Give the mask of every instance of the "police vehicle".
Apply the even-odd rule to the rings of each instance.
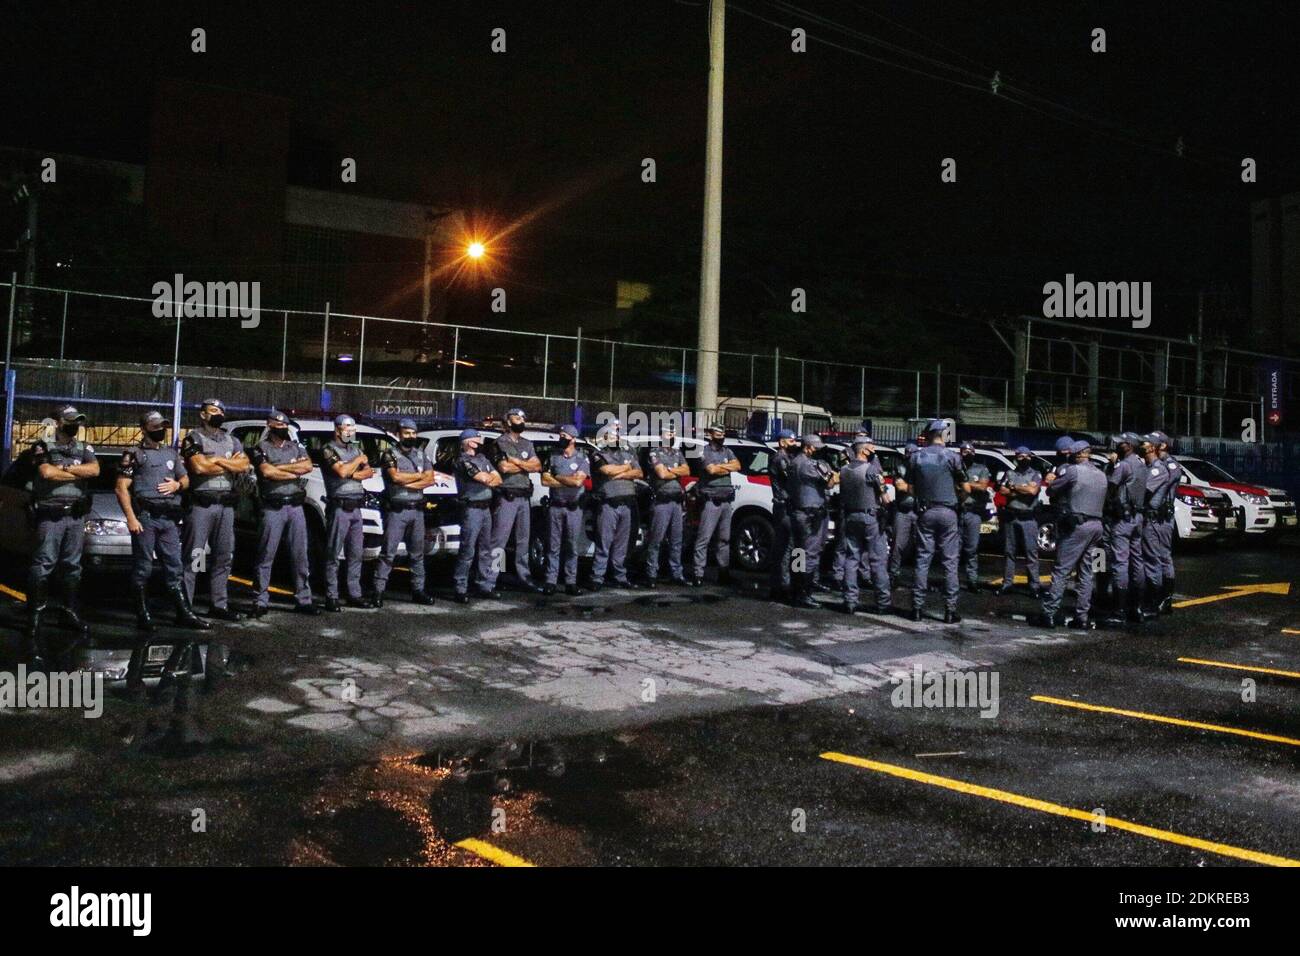
[[[1200,458],[1178,455],[1176,459],[1183,468],[1183,482],[1196,487],[1217,489],[1226,495],[1237,514],[1239,526],[1236,530],[1244,535],[1265,535],[1278,530],[1280,523],[1278,508],[1270,495],[1275,493],[1286,494],[1278,489],[1269,489],[1237,481],[1234,477],[1212,462]],[[1291,524],[1294,525],[1294,504],[1291,504]]]

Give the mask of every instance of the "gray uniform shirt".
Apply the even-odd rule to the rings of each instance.
[[[398,444],[382,453],[380,463],[384,478],[386,496],[391,501],[407,503],[417,503],[423,500],[425,492],[421,489],[414,489],[390,480],[386,469],[394,468],[401,473],[422,473],[433,469],[433,462],[423,447],[407,449]]]
[[[188,433],[181,444],[181,455],[186,462],[197,453],[212,459],[229,458],[241,451],[243,447],[233,436],[221,429],[214,429],[201,425]],[[233,475],[223,470],[213,475],[191,474],[190,491],[224,494],[234,491]]]
[[[655,465],[661,465],[670,471],[685,464],[685,458],[680,448],[674,447],[652,447],[646,455],[650,466],[647,477],[658,500],[678,500],[684,498],[684,491],[678,478],[662,479],[654,472]]]
[[[495,468],[486,456],[481,451],[473,455],[463,450],[454,464],[454,473],[457,483],[457,496],[461,501],[478,502],[491,501],[493,497],[493,489],[479,481],[475,480],[475,476],[487,472],[495,472]]]
[[[322,448],[322,463],[321,470],[328,497],[332,499],[364,499],[365,490],[361,480],[339,476],[332,467],[335,463],[348,463],[365,452],[359,442],[344,443],[335,438]]]
[[[168,495],[158,491],[157,486],[164,481],[171,480],[179,481],[187,473],[178,451],[170,446],[163,446],[140,443],[123,453],[118,469],[118,476],[131,478],[130,491],[131,498],[152,501],[178,501],[179,495],[175,493]]]
[[[1056,478],[1048,488],[1048,493],[1052,500],[1067,504],[1071,512],[1077,516],[1101,519],[1108,486],[1107,479],[1101,469],[1090,463],[1067,465],[1059,469]]]
[[[275,466],[282,466],[308,457],[305,447],[299,442],[291,438],[277,445],[271,438],[266,437],[249,451],[249,457],[256,471],[260,495],[264,499],[287,499],[303,494],[306,486],[306,476],[295,479],[272,480],[264,478],[260,473],[260,466],[265,463]]]
[[[528,439],[516,436],[510,432],[505,432],[496,439],[497,463],[507,458],[523,461],[534,461],[538,458],[533,443]],[[502,483],[500,487],[514,491],[527,491],[531,494],[532,482],[528,472],[502,472]]]
[[[1027,466],[1023,468],[1018,467],[1006,473],[1004,477],[1004,483],[1012,489],[1027,489],[1032,485],[1041,485],[1043,477],[1033,466]],[[1036,498],[1021,494],[1011,494],[1007,500],[1006,507],[1008,511],[1022,515],[1027,515],[1034,509]]]
[[[41,442],[36,444],[38,470],[33,480],[33,494],[36,501],[74,502],[86,496],[87,484],[86,480],[68,481],[52,481],[42,478],[39,473],[39,464],[50,464],[60,468],[72,465],[92,463],[95,459],[93,447],[76,439],[51,442]],[[41,448],[45,448],[43,456],[38,453]]]
[[[871,512],[879,508],[878,484],[883,478],[883,473],[876,460],[864,461],[853,460],[840,469],[840,507],[844,513],[859,511]]]
[[[975,490],[961,500],[962,510],[978,514],[983,517],[987,512],[987,508],[991,493],[989,490]],[[983,481],[992,479],[988,467],[981,462],[975,461],[965,468],[965,472],[967,481]]]
[[[551,454],[544,467],[545,471],[555,477],[570,477],[579,473],[591,476],[591,465],[586,454],[580,449],[575,449],[571,455],[567,455],[562,451],[556,451]],[[548,488],[550,498],[557,503],[571,503],[579,500],[586,490],[582,487],[562,486]]]
[[[735,494],[731,473],[720,475],[710,475],[701,471],[700,479],[696,487],[697,494],[706,499],[721,500],[732,500]],[[737,460],[735,454],[727,446],[716,446],[711,442],[703,446],[700,454],[701,466],[724,464]]]
[[[788,499],[787,484],[792,458],[787,450],[778,448],[769,456],[768,471],[774,505],[785,504]]]
[[[830,478],[833,473],[831,467],[825,462],[801,453],[792,458],[787,484],[788,502],[791,508],[798,510],[815,510],[825,506],[827,490]]]
[[[944,446],[921,447],[909,460],[909,484],[921,506],[937,505],[957,506],[957,484],[963,474],[959,453]]]
[[[1108,483],[1115,489],[1116,503],[1122,508],[1132,508],[1140,511],[1144,505],[1147,485],[1147,469],[1145,464],[1137,454],[1130,454],[1116,462],[1108,469]]]
[[[637,465],[636,458],[632,452],[621,447],[599,449],[592,457],[595,486],[606,499],[631,496],[635,494],[635,485],[632,479],[611,479],[600,474],[600,468],[607,465]]]

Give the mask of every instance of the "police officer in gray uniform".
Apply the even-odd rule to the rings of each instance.
[[[583,593],[578,584],[578,559],[577,548],[583,521],[583,501],[586,481],[590,478],[592,469],[586,453],[577,447],[578,428],[571,423],[559,428],[562,445],[545,462],[540,481],[548,488],[548,541],[546,563],[546,582],[542,592],[548,595],[555,593],[563,565],[566,593],[572,597]]]
[[[652,508],[650,529],[646,541],[645,563],[643,584],[649,588],[657,588],[660,556],[666,540],[668,548],[668,566],[673,583],[685,584],[682,556],[685,494],[680,480],[690,475],[690,470],[683,453],[678,446],[675,428],[670,422],[661,429],[659,446],[648,449],[646,459],[650,469],[649,482],[652,493]]]
[[[273,410],[268,417],[266,435],[248,454],[258,481],[260,516],[255,581],[257,595],[251,615],[259,619],[269,612],[270,601],[269,590],[273,563],[282,539],[287,541],[294,574],[296,612],[311,615],[321,613],[314,604],[310,584],[310,565],[307,528],[303,506],[306,499],[306,477],[313,468],[307,449],[290,435],[290,419],[284,412]]]
[[[721,424],[713,424],[706,429],[710,441],[700,451],[700,477],[694,487],[694,493],[701,502],[699,521],[693,551],[691,585],[698,586],[702,583],[708,556],[709,545],[716,539],[715,557],[718,567],[718,584],[727,584],[729,579],[730,540],[732,505],[736,494],[730,475],[740,469],[740,463],[733,452],[724,445],[725,430]]]
[[[501,485],[496,489],[496,503],[493,518],[492,549],[505,555],[512,533],[515,545],[515,575],[524,591],[540,592],[541,588],[532,581],[530,567],[532,473],[541,473],[542,464],[531,441],[522,437],[526,424],[526,414],[521,408],[511,408],[506,415],[506,430],[496,439],[494,464],[502,477]]]
[[[1142,440],[1131,431],[1118,436],[1106,470],[1109,489],[1104,516],[1104,541],[1107,552],[1112,586],[1109,612],[1102,622],[1104,627],[1120,627],[1128,623],[1140,623],[1144,578],[1142,562],[1142,542],[1147,476],[1147,467],[1137,452]]]
[[[1160,431],[1153,431],[1142,439],[1146,444],[1148,497],[1143,535],[1143,564],[1145,576],[1146,615],[1153,617],[1161,613],[1171,613],[1175,588],[1175,573],[1172,555],[1176,493],[1182,479],[1183,468],[1170,453],[1172,438]]]
[[[347,606],[355,608],[370,608],[376,605],[361,593],[361,577],[364,542],[363,518],[361,511],[365,496],[363,482],[374,475],[374,470],[356,437],[356,422],[350,415],[342,414],[335,418],[335,436],[321,451],[321,470],[327,493],[327,519],[325,572],[327,597],[324,609],[331,612],[340,612],[338,572],[341,554],[347,558]]]
[[[634,481],[643,479],[643,473],[633,453],[622,445],[619,435],[619,422],[606,424],[598,439],[598,450],[592,458],[595,493],[599,502],[598,533],[591,573],[590,589],[598,592],[603,586],[608,569],[612,569],[615,586],[631,587],[625,566],[632,528],[632,512],[636,505]]]
[[[53,440],[37,442],[33,447],[33,460],[36,467],[32,488],[36,527],[36,546],[29,573],[24,656],[35,666],[44,666],[39,630],[42,616],[48,605],[50,576],[57,567],[61,578],[63,611],[66,622],[83,637],[88,631],[79,614],[79,590],[84,539],[84,517],[89,512],[90,498],[87,482],[99,475],[100,468],[93,447],[79,440],[78,436],[86,418],[70,404],[57,410],[58,433]]]
[[[918,447],[915,443],[908,443],[905,447],[901,472],[895,479],[895,499],[891,515],[892,541],[888,568],[892,590],[896,586],[905,556],[914,559],[915,547],[915,525],[917,516],[915,500],[907,481],[907,462]]]
[[[875,591],[875,607],[868,609],[873,613],[890,613],[891,595],[887,570],[888,550],[884,532],[879,522],[885,486],[883,472],[878,462],[872,459],[873,449],[871,440],[869,436],[855,442],[852,447],[854,458],[839,471],[840,531],[840,545],[842,553],[842,588],[844,599],[843,612],[852,614],[858,611],[859,577],[865,566]]]
[[[798,453],[798,444],[794,431],[783,429],[778,433],[777,447],[768,458],[768,473],[772,496],[772,513],[773,537],[772,563],[769,587],[773,600],[788,600],[790,596],[791,573],[790,560],[792,532],[787,489],[788,477],[794,454]]]
[[[1042,626],[1053,629],[1058,623],[1057,617],[1070,574],[1077,571],[1075,616],[1070,623],[1071,628],[1090,629],[1096,626],[1089,617],[1094,575],[1090,552],[1101,543],[1103,535],[1102,514],[1107,494],[1107,475],[1090,460],[1090,444],[1078,439],[1067,450],[1075,462],[1059,468],[1048,488],[1048,494],[1054,502],[1064,505],[1061,521],[1062,536],[1059,540],[1049,591],[1042,604]]]
[[[115,494],[125,516],[132,543],[132,565],[131,582],[138,628],[147,633],[155,631],[148,598],[148,585],[152,576],[155,554],[162,569],[165,587],[175,609],[176,625],[204,631],[211,625],[195,616],[183,587],[183,565],[178,524],[183,516],[182,494],[190,484],[185,467],[176,449],[166,445],[167,421],[159,411],[150,411],[141,418],[142,439],[139,444],[123,453],[118,469]]]
[[[225,407],[220,399],[212,398],[200,403],[200,426],[187,434],[180,448],[190,482],[188,492],[189,509],[185,518],[184,541],[184,585],[188,601],[194,602],[196,576],[206,567],[209,578],[209,617],[227,621],[239,621],[243,616],[228,606],[228,580],[232,565],[235,544],[234,523],[238,493],[236,484],[238,477],[249,472],[251,465],[240,443],[221,427],[225,419]]]
[[[839,476],[827,463],[813,456],[825,445],[818,435],[809,433],[800,438],[800,453],[792,458],[786,487],[791,519],[792,545],[799,553],[793,555],[791,576],[794,592],[792,605],[813,609],[821,607],[813,597],[814,571],[820,564],[827,520],[827,495],[829,488],[838,483]],[[801,564],[802,571],[793,570]]]
[[[966,477],[959,494],[960,504],[959,515],[961,562],[967,590],[976,593],[979,589],[979,549],[981,524],[986,520],[992,485],[992,476],[986,465],[976,459],[973,444],[965,440],[959,447],[962,464]]]
[[[932,420],[927,427],[928,444],[918,449],[908,461],[909,486],[916,498],[918,514],[916,533],[918,541],[911,618],[914,622],[922,620],[930,565],[936,553],[940,556],[944,577],[945,623],[959,623],[961,619],[956,610],[959,591],[958,567],[960,554],[957,512],[957,489],[964,479],[960,456],[944,444],[943,435],[946,424],[943,420]]]
[[[476,429],[465,429],[460,435],[461,452],[454,465],[458,500],[462,509],[458,556],[453,574],[454,600],[461,604],[467,604],[471,567],[477,565],[477,594],[486,598],[498,597],[494,587],[497,574],[493,566],[492,533],[492,513],[493,489],[501,484],[502,478],[481,449],[483,438]]]
[[[383,598],[399,546],[405,542],[411,578],[411,601],[422,606],[435,603],[425,590],[425,489],[435,482],[434,463],[418,436],[417,423],[406,417],[398,423],[398,444],[382,453],[380,463],[385,485],[384,543],[374,575],[374,603],[382,608]]]
[[[1039,524],[1036,513],[1038,494],[1044,477],[1032,466],[1030,449],[1022,445],[1015,449],[1015,468],[1001,475],[999,489],[1006,502],[1000,516],[1004,547],[1004,575],[999,594],[1006,595],[1013,590],[1018,550],[1023,550],[1031,596],[1038,597],[1041,591],[1038,549]]]

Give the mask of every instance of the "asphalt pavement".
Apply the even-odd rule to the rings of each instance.
[[[443,599],[429,609],[405,602],[402,580],[383,609],[302,618],[286,611],[212,630],[208,675],[174,700],[111,695],[94,720],[73,709],[0,709],[0,864],[380,864],[409,865],[834,864],[1275,865],[1300,862],[1300,723],[1295,716],[1300,697],[1300,550],[1294,540],[1269,547],[1195,550],[1178,554],[1178,608],[1141,632],[1045,630],[1027,622],[1028,595],[961,594],[961,625],[830,611],[797,611],[767,600],[756,582],[546,598],[511,591],[464,608]],[[121,582],[106,577],[88,589],[97,641],[126,643],[133,632]],[[5,574],[4,640],[21,621],[21,573]],[[995,580],[1001,560],[986,556],[985,581]],[[249,600],[250,588],[236,582],[235,601]]]

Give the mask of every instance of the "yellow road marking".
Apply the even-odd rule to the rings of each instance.
[[[535,864],[486,842],[472,838],[468,838],[453,844],[457,847],[464,849],[492,862],[504,867],[535,867]]]
[[[250,587],[256,587],[255,583],[251,580],[238,577],[231,575],[227,580]],[[294,596],[295,592],[271,586],[268,589],[270,593],[290,596]]]
[[[1188,720],[1143,712],[1127,710],[1038,695],[1029,698],[1034,701],[1095,712],[1153,721],[1184,727],[1211,731],[1247,737],[1295,746],[1300,746],[1300,740],[1261,732]]]
[[[0,583],[0,592],[24,602],[27,600],[25,593],[15,590]]]
[[[1223,668],[1295,678],[1300,678],[1300,672],[1263,667],[1208,660],[1180,657],[1178,661],[1184,663]]]
[[[1300,629],[1286,628],[1282,628],[1281,631],[1282,633],[1292,635],[1300,635]]]
[[[1289,594],[1290,585],[1287,581],[1267,584],[1241,585],[1228,586],[1223,589],[1228,593],[1217,594],[1175,602],[1172,606],[1176,608],[1190,607],[1255,594],[1270,594],[1285,595]]]
[[[1027,584],[1029,580],[1027,575],[1018,574],[1013,577],[1013,584]],[[996,585],[1004,584],[1005,576],[1000,576],[991,580],[989,584]],[[1051,575],[1040,575],[1039,578],[1040,583],[1045,583],[1050,584],[1051,580]]]
[[[898,766],[834,752],[827,752],[819,755],[824,759],[872,770],[889,775],[928,784],[960,793],[978,796],[1042,812],[1091,823],[1097,818],[1094,813],[1008,792]],[[1224,856],[1272,866],[1300,867],[1300,860],[1293,859],[1206,840],[1127,821],[1109,815],[1104,818],[1106,827],[1133,833],[1150,838],[1189,847]]]

